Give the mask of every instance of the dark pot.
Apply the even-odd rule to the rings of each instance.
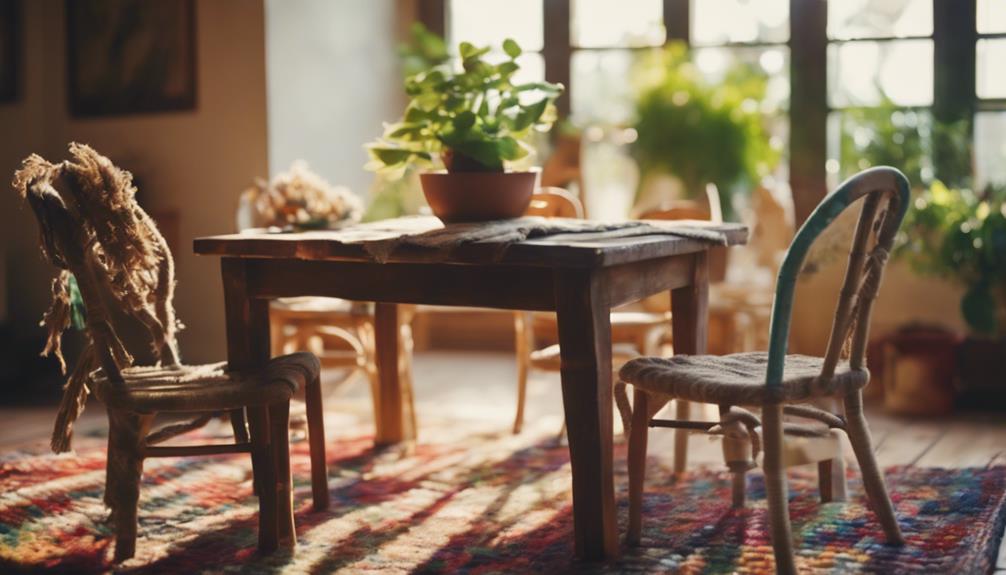
[[[521,217],[529,205],[535,186],[537,172],[504,172],[500,173],[480,172],[450,173],[437,172],[420,174],[423,192],[434,214],[445,223],[488,221]]]
[[[958,366],[963,405],[985,408],[1006,409],[1006,339],[980,338],[970,336],[965,338],[960,347],[958,358]]]

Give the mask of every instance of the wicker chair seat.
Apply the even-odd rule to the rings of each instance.
[[[869,382],[869,372],[865,369],[851,370],[847,362],[839,362],[833,377],[826,379],[820,377],[824,359],[796,354],[786,356],[782,385],[774,391],[765,385],[768,360],[768,352],[749,352],[721,356],[705,355],[681,355],[668,358],[646,357],[634,359],[623,366],[619,373],[621,381],[632,384],[650,392],[707,403],[738,405],[759,405],[776,402],[799,402],[814,398],[841,395],[864,387]]]
[[[122,370],[122,381],[110,381],[101,369],[95,370],[90,379],[92,390],[100,401],[111,407],[136,413],[209,411],[229,410],[254,405],[268,405],[287,400],[319,375],[320,367],[318,359],[310,353],[295,353],[272,359],[265,368],[247,374],[226,371],[227,362],[199,365],[133,367]]]

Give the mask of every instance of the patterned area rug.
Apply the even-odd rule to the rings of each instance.
[[[423,441],[414,453],[372,452],[370,436],[345,430],[328,445],[332,508],[323,514],[310,511],[307,444],[299,442],[293,448],[299,545],[294,553],[285,550],[264,558],[255,552],[257,504],[251,493],[250,465],[246,456],[149,460],[144,471],[137,557],[121,566],[123,571],[182,573],[239,571],[273,573],[381,572],[518,573],[607,572],[770,573],[773,563],[766,522],[765,495],[759,472],[750,473],[748,509],[731,511],[727,476],[715,470],[697,470],[674,485],[666,468],[651,464],[645,505],[643,545],[626,551],[618,563],[597,567],[572,562],[570,484],[567,450],[548,433],[463,435],[464,429],[424,422]],[[878,524],[865,509],[860,482],[853,476],[850,503],[818,504],[813,473],[791,472],[791,506],[801,569],[817,573],[984,573],[990,571],[1005,521],[1006,468],[950,469],[890,468],[886,474],[908,545],[898,549],[884,545]],[[111,533],[101,501],[105,455],[100,438],[79,438],[76,456],[17,453],[0,457],[0,572],[48,570],[78,573],[110,570]],[[620,521],[625,522],[625,447],[617,446],[616,461]]]

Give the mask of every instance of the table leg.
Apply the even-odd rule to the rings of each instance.
[[[408,352],[401,339],[402,333],[401,316],[398,305],[393,303],[377,303],[375,307],[375,330],[376,348],[375,353],[379,379],[378,407],[376,406],[375,420],[378,424],[374,441],[379,447],[414,440],[416,436],[411,395],[404,394],[402,369],[409,364],[403,360],[403,354]]]
[[[708,319],[708,254],[704,251],[695,254],[692,273],[692,282],[688,285],[671,291],[673,343],[675,354],[706,354]],[[675,430],[674,473],[679,474],[685,471],[687,464],[688,430],[680,428]],[[676,420],[686,420],[690,418],[690,403],[677,398],[676,403]]]
[[[600,561],[616,558],[619,553],[613,481],[613,433],[610,311],[603,282],[597,274],[578,270],[556,273],[555,291],[560,345],[562,390],[572,471],[575,550],[578,557],[585,560]]]
[[[223,258],[221,264],[225,302],[228,367],[232,372],[263,367],[271,358],[269,305],[268,300],[249,297],[247,287],[247,268],[245,262],[237,258]],[[280,517],[292,518],[292,502],[289,497],[277,499],[277,473],[275,457],[264,451],[269,442],[268,410],[260,407],[248,409],[249,424],[251,431],[253,467],[257,470],[254,476],[255,491],[260,499],[260,545],[267,548],[274,547]],[[242,413],[240,425],[244,429],[244,418]],[[235,435],[239,427],[235,424]]]

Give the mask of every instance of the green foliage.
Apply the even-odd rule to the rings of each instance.
[[[840,162],[842,180],[870,166],[888,165],[897,167],[913,182],[928,185],[937,179],[953,187],[966,187],[970,185],[971,168],[970,157],[970,141],[967,122],[946,123],[935,121],[929,113],[908,109],[901,109],[885,97],[878,107],[846,109],[839,114],[840,131]]]
[[[449,61],[449,55],[446,44],[443,38],[427,29],[422,23],[416,22],[410,28],[410,42],[399,46],[398,51],[403,74],[406,78],[428,70]]]
[[[918,273],[944,277],[962,284],[968,289],[961,302],[961,312],[969,327],[979,335],[1006,335],[1006,186],[990,187],[980,194],[967,189],[950,189],[937,180],[916,198],[908,214],[899,239],[898,255],[907,260]]]
[[[747,65],[738,65],[729,71],[724,81],[714,85],[705,80],[692,62],[686,47],[678,42],[650,55],[637,74],[643,78],[637,99],[635,129],[639,136],[632,149],[644,176],[650,173],[670,173],[681,179],[689,194],[701,194],[706,183],[714,183],[724,193],[741,185],[754,185],[773,169],[779,159],[779,152],[771,148],[758,104],[765,96],[767,78]]]
[[[372,160],[370,167],[380,170],[398,171],[412,165],[428,165],[444,155],[486,171],[501,171],[505,162],[520,159],[528,154],[530,146],[524,141],[532,130],[547,131],[555,119],[554,102],[564,87],[544,82],[514,83],[513,76],[520,68],[516,61],[522,50],[515,41],[508,39],[502,44],[506,59],[496,65],[485,58],[491,49],[462,42],[458,48],[461,61],[460,69],[443,62],[405,79],[405,90],[410,99],[402,120],[386,126],[383,137],[367,146]]]
[[[86,311],[83,299],[77,282],[74,276],[70,273],[68,284],[69,289],[71,326],[76,330],[81,331],[85,329],[86,325]]]

